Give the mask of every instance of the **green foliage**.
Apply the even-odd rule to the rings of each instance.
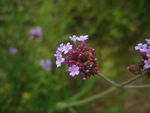
[[[123,79],[126,74],[130,74],[126,70],[126,66],[137,60],[131,53],[133,49],[131,49],[137,41],[142,40],[146,37],[149,37],[150,15],[149,11],[150,9],[149,4],[150,4],[149,0],[143,0],[139,1],[135,0],[130,1],[108,0],[81,0],[79,1],[71,0],[2,0],[0,2],[0,98],[0,113],[56,113],[55,104],[60,101],[72,101],[85,96],[87,97],[104,88],[96,77],[93,77],[86,81],[83,81],[79,79],[73,79],[67,75],[65,67],[60,69],[56,69],[54,57],[53,55],[57,46],[59,43],[68,41],[68,36],[73,34],[80,35],[89,34],[90,38],[88,44],[96,49],[96,53],[99,60],[99,65],[103,73],[104,73],[110,77],[117,79],[116,75],[121,74],[119,78]],[[43,30],[43,41],[31,40],[33,41],[28,40],[28,31],[35,26],[41,26]],[[40,68],[39,63],[40,59],[47,59],[47,57],[51,59],[53,63],[51,72],[46,72]],[[90,113],[94,108],[88,104],[75,110],[72,108],[63,112],[65,113],[77,112],[80,113]],[[15,47],[19,49],[16,55],[12,55],[8,54],[7,49],[10,47]],[[119,112],[120,108],[116,107],[107,111],[103,108],[107,113],[115,113]],[[102,102],[106,106],[107,102]],[[106,99],[105,101],[110,101]]]

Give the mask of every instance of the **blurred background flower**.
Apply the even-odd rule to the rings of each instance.
[[[52,67],[50,66],[52,66],[51,61],[52,60],[48,59],[46,60],[41,60],[40,62],[40,66],[46,71],[50,71]]]
[[[13,47],[11,47],[8,49],[8,53],[13,55],[17,53],[17,48]]]
[[[29,40],[38,39],[38,40],[42,40],[43,36],[42,38],[42,31],[41,27],[37,26],[39,27],[36,27],[30,30],[29,33]]]

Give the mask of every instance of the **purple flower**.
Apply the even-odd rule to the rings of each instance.
[[[140,50],[141,52],[145,52],[147,47],[147,44],[145,44],[139,43],[136,47],[135,45],[135,50]]]
[[[70,72],[70,75],[74,77],[74,76],[79,74],[79,67],[75,65],[71,65],[73,66],[69,67],[68,71]]]
[[[150,68],[150,59],[144,61],[145,65],[144,64],[144,69],[146,69]]]
[[[39,39],[37,40],[42,40],[42,31],[41,27],[36,27],[32,29],[31,30],[29,33],[30,36],[29,39],[32,40],[35,38]]]
[[[85,36],[81,36],[77,39],[80,41],[84,41],[88,39],[88,35],[83,35]]]
[[[74,46],[73,47],[70,43],[64,44],[62,43],[57,49],[55,54],[54,55],[56,58],[56,66],[59,67],[60,67],[62,63],[67,65],[68,67],[67,73],[68,71],[69,73],[69,75],[73,77],[80,74],[82,75],[84,80],[88,78],[93,75],[98,74],[99,70],[97,64],[95,53],[93,48],[87,48],[85,44],[85,40],[88,39],[88,35],[78,37],[74,35],[69,37],[69,38],[74,41]],[[78,40],[82,41],[81,43],[77,44],[76,41]],[[64,55],[65,54],[67,55]]]
[[[13,55],[17,53],[17,48],[11,47],[8,49],[8,53]]]
[[[56,59],[56,63],[57,67],[60,67],[61,65],[61,63],[63,63],[65,59],[63,57],[59,56],[57,56]]]
[[[44,70],[48,72],[49,71],[51,70],[51,60],[49,59],[45,60],[41,60],[40,62],[40,65]]]
[[[65,54],[69,52],[69,50],[73,49],[72,48],[72,45],[69,43],[67,43],[64,47],[64,52]]]
[[[74,42],[78,40],[78,37],[75,35],[71,36],[69,38],[74,41]]]
[[[58,51],[56,51],[57,52],[53,55],[57,57],[62,57],[62,52]]]
[[[150,49],[146,49],[145,52],[146,52],[146,56],[149,57],[150,57]]]
[[[146,40],[149,45],[150,43],[150,39],[144,39]]]
[[[64,52],[64,47],[65,45],[63,43],[61,44],[60,45],[57,49],[57,51]]]

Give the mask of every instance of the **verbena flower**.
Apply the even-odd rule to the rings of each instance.
[[[69,71],[71,76],[74,76],[79,74],[79,67],[75,65],[71,65],[73,66],[69,67],[68,71]]]
[[[18,49],[17,51],[17,48],[13,47],[11,47],[8,49],[8,53],[13,55],[17,53]]]
[[[97,66],[97,62],[94,49],[92,48],[87,48],[85,45],[85,40],[89,39],[88,38],[88,35],[78,37],[78,36],[73,35],[68,38],[70,39],[74,42],[74,46],[73,47],[70,43],[64,44],[62,43],[57,49],[55,54],[54,55],[56,58],[56,63],[57,67],[61,67],[61,65],[62,63],[67,65],[68,67],[67,71],[69,72],[69,75],[75,77],[73,76],[82,75],[84,80],[85,79],[89,78],[92,75],[94,75],[98,73],[99,71]],[[83,42],[78,45],[77,45],[76,41],[81,41]]]
[[[136,47],[135,45],[135,50],[141,50],[139,51],[144,52],[146,50],[147,46],[147,44],[145,44],[139,43]]]
[[[128,70],[136,74],[141,74],[145,73],[146,74],[150,74],[150,39],[145,39],[147,43],[145,44],[139,43],[136,47],[135,45],[135,50],[139,50],[141,58],[141,60],[138,64],[132,65],[128,67]]]
[[[34,28],[29,31],[29,40],[32,40],[37,38],[38,40],[42,40],[43,36],[42,38],[42,31],[41,27],[38,26]]]
[[[78,37],[75,35],[68,37],[73,41],[77,41],[79,37]]]
[[[41,60],[40,62],[40,66],[46,71],[51,71],[52,65],[51,67],[52,63],[51,65],[51,60],[49,59],[45,60]]]
[[[78,37],[79,42],[80,41],[84,41],[88,39],[88,35],[86,35]]]
[[[144,69],[149,69],[150,67],[150,59],[146,60],[144,62]]]
[[[146,40],[149,45],[150,43],[150,39],[144,39]]]

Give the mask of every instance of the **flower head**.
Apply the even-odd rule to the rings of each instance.
[[[79,74],[79,67],[75,65],[71,65],[73,66],[69,67],[68,71],[70,72],[70,76],[74,76]]]
[[[140,52],[141,60],[138,64],[129,66],[128,70],[134,73],[135,74],[144,74],[142,73],[146,74],[150,74],[150,39],[145,39],[147,43],[145,44],[139,43],[136,47],[135,45],[135,50],[139,50]]]
[[[8,53],[13,55],[17,53],[17,48],[13,47],[11,47],[8,49]]]
[[[46,71],[50,71],[51,69],[51,60],[49,59],[45,60],[41,60],[40,62],[40,66]]]
[[[29,39],[32,40],[35,38],[39,39],[37,40],[42,40],[42,31],[41,27],[36,27],[32,29],[29,31]]]
[[[83,75],[83,79],[85,80],[86,79],[93,75],[97,74],[99,71],[97,65],[96,57],[93,48],[87,48],[85,45],[84,40],[86,40],[88,36],[89,35],[84,36],[79,36],[81,37],[80,40],[83,42],[78,45],[77,46],[75,42],[73,48],[72,45],[70,43],[64,44],[60,44],[60,46],[58,47],[54,56],[56,57],[56,63],[57,67],[60,67],[62,63],[67,65],[68,66],[68,70],[67,71],[69,72],[70,76]],[[78,39],[75,35],[69,38],[74,41],[79,40],[79,38]]]

